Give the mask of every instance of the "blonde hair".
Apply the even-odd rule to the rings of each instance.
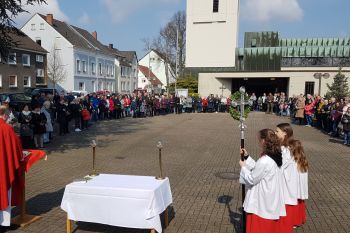
[[[0,117],[1,117],[9,113],[9,111],[7,107],[8,106],[1,105],[0,108]]]

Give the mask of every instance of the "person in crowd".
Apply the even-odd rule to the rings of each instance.
[[[85,105],[84,107],[83,105],[82,114],[82,129],[87,129],[88,127],[88,122],[90,121],[91,117],[90,113]]]
[[[70,113],[69,114],[68,108],[66,104],[64,99],[61,99],[58,105],[57,110],[57,120],[59,124],[59,135],[62,136],[68,133],[69,133],[68,128],[68,122],[69,124],[68,118],[67,118]]]
[[[261,149],[260,158],[255,162],[249,155],[245,149],[241,149],[241,154],[244,155],[244,161],[241,160],[239,163],[241,167],[240,178],[240,182],[246,184],[248,190],[243,205],[244,209],[247,214],[246,231],[248,233],[266,233],[277,232],[281,233],[288,232],[292,232],[292,226],[282,225],[280,221],[281,217],[286,216],[286,212],[283,193],[283,175],[281,170],[282,162],[282,153],[279,140],[275,132],[270,129],[264,129],[258,132],[258,138]]]
[[[29,105],[25,105],[18,118],[18,122],[20,123],[20,136],[23,148],[24,149],[32,149],[33,147],[33,138],[32,119],[32,113],[29,109]]]
[[[341,120],[342,114],[343,114],[342,107],[341,105],[340,107],[340,102],[335,102],[331,111],[331,117],[332,127],[332,131],[331,135],[335,137],[338,137],[339,135],[338,126]]]
[[[270,94],[269,92],[269,94],[266,99],[267,110],[266,111],[267,114],[272,114],[273,110],[274,102],[274,97],[271,92]]]
[[[43,104],[43,108],[42,106],[41,111],[45,116],[46,120],[45,127],[45,132],[43,136],[43,143],[46,144],[50,142],[50,133],[54,132],[53,131],[53,121],[52,121],[50,109],[51,105],[50,101],[46,100]]]
[[[71,103],[69,105],[69,111],[72,118],[74,120],[75,132],[80,132],[81,130],[81,106],[79,100],[79,99],[75,98],[77,99],[73,99]],[[101,119],[103,119],[102,117]],[[104,112],[104,109],[103,110]]]
[[[343,139],[345,139],[344,144],[348,146],[350,146],[350,107],[347,107],[347,109],[343,116],[342,117],[341,122],[343,125],[343,129],[345,138]]]
[[[203,110],[202,102],[202,98],[199,96],[198,95],[196,102],[197,100],[197,113],[201,113]]]
[[[252,100],[253,105],[252,106],[252,110],[255,111],[257,110],[258,103],[257,100],[258,100],[255,94],[256,93],[252,93],[252,94],[249,99],[251,102]]]
[[[302,94],[297,98],[297,100],[295,104],[296,113],[295,114],[295,119],[299,121],[299,125],[302,125],[303,123],[304,116],[305,100]]]
[[[40,105],[36,105],[33,110],[32,113],[32,117],[31,122],[33,129],[33,135],[35,148],[44,148],[43,141],[44,138],[43,137],[44,133],[46,133],[46,129],[45,125],[47,121],[46,117],[45,116],[41,111]]]
[[[317,99],[313,100],[310,96],[306,101],[307,101],[307,103],[304,108],[304,112],[306,120],[306,125],[304,126],[311,127],[313,126],[313,120],[315,111],[314,110],[316,109],[314,109],[317,102]]]
[[[206,113],[208,112],[208,99],[204,97],[202,97],[202,104],[203,112]]]

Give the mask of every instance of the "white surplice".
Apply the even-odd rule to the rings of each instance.
[[[297,196],[299,198],[297,199],[304,200],[308,199],[308,172],[304,173],[298,172],[298,192]]]
[[[283,177],[282,172],[273,159],[268,156],[263,155],[256,163],[250,156],[246,162],[246,166],[242,167],[240,174],[240,180],[246,184],[248,189],[243,206],[245,212],[254,214],[266,219],[278,219],[282,216],[286,216],[286,213],[284,201],[282,181]]]
[[[281,149],[282,149],[282,153],[283,163],[281,169],[282,167],[283,177],[283,188],[284,198],[285,204],[290,205],[297,205],[298,203],[298,189],[299,177],[297,164],[292,156],[290,151],[289,148],[282,146]]]
[[[8,208],[2,211],[0,211],[0,225],[3,226],[10,226],[11,222],[11,188],[8,192],[8,196],[9,204]]]

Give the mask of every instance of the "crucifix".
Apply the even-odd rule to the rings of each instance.
[[[239,88],[240,96],[240,101],[233,101],[232,103],[232,107],[235,107],[240,106],[240,126],[239,124],[240,132],[240,147],[243,149],[245,146],[245,138],[244,131],[245,131],[247,127],[245,124],[244,110],[246,105],[252,106],[252,101],[247,101],[245,100],[246,90],[244,86],[243,86]],[[243,201],[244,203],[245,195],[246,195],[245,184],[242,184],[242,209],[243,209],[242,216],[242,225],[243,233],[247,232],[246,231],[246,214],[243,208]],[[244,154],[241,154],[241,160],[244,161]]]
[[[223,83],[222,86],[218,89],[221,89],[222,93],[221,97],[223,97],[223,93],[226,88]]]

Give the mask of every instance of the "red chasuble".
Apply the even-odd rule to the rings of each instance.
[[[22,173],[21,159],[23,154],[21,142],[15,133],[12,127],[6,123],[3,119],[0,119],[0,211],[5,210],[9,206],[8,199],[8,190],[12,187],[12,205],[16,206],[21,204],[21,198],[24,185],[24,181]]]

